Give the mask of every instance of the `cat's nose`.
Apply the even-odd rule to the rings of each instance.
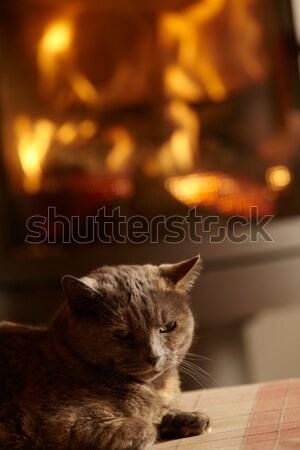
[[[154,367],[155,367],[155,366],[158,362],[160,358],[160,356],[149,356],[146,358],[146,362],[150,364]]]

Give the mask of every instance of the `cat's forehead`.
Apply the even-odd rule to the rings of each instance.
[[[167,297],[172,290],[167,280],[161,277],[157,266],[146,265],[148,266],[130,266],[104,267],[97,270],[88,275],[83,281],[93,289],[102,293],[106,297],[106,301],[113,307],[112,318],[116,318],[125,322],[134,323],[143,323],[144,327],[151,326],[156,322],[160,322],[170,309],[172,302]]]
[[[94,289],[100,288],[101,290],[105,290],[110,294],[124,292],[130,293],[132,295],[144,295],[148,294],[154,290],[161,289],[168,289],[168,283],[162,276],[161,278],[158,267],[150,265],[138,266],[123,266],[104,266],[92,272],[89,276],[85,277],[85,282]]]

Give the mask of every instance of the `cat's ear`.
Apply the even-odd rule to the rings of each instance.
[[[92,278],[84,277],[80,279],[69,275],[65,275],[62,279],[62,284],[63,290],[67,298],[68,303],[71,310],[73,314],[78,315],[94,315],[99,308],[99,300],[101,295],[95,288],[95,282]]]
[[[160,275],[174,283],[176,289],[180,291],[184,291],[188,292],[192,287],[194,283],[198,277],[201,271],[202,265],[200,254],[195,257],[175,264],[163,264],[159,266]]]

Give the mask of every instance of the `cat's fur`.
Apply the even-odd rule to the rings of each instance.
[[[67,299],[47,328],[36,328],[3,322],[0,327],[0,450],[129,450],[140,450],[151,446],[158,437],[178,437],[200,434],[208,429],[208,417],[200,413],[184,413],[174,409],[175,401],[180,389],[179,385],[178,366],[192,342],[194,324],[187,293],[200,271],[200,257],[176,264],[160,265],[103,267],[80,279],[69,276],[63,277],[63,286]],[[176,321],[177,325],[173,331],[163,332],[159,328]]]

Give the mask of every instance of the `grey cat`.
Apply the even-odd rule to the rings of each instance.
[[[191,344],[194,330],[194,321],[189,304],[188,293],[200,271],[201,264],[199,256],[176,264],[103,267],[80,279],[66,275],[61,282],[67,299],[47,328],[35,328],[6,322],[0,325],[0,450],[144,450],[161,438],[174,438],[200,434],[209,430],[209,417],[198,412],[182,412],[175,409],[175,403],[180,390],[178,368]]]

